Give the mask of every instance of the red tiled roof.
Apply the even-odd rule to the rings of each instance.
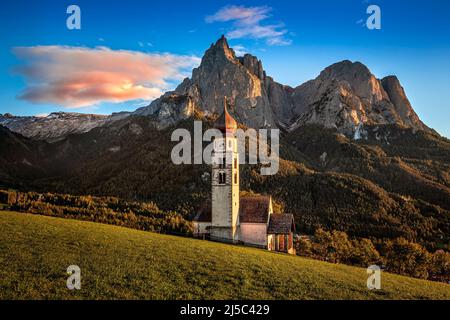
[[[269,234],[288,234],[295,231],[295,227],[294,218],[292,214],[271,214],[269,224],[267,232]]]
[[[267,223],[268,219],[269,211],[271,200],[270,196],[253,196],[251,197],[242,197],[240,200],[240,212],[239,219],[240,223]]]

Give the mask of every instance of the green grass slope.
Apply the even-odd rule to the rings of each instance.
[[[366,284],[367,275],[365,269],[327,263],[255,249],[156,234],[100,224],[9,212],[0,212],[0,299],[7,299],[450,299],[450,285],[435,283],[389,274],[382,274],[382,291],[367,291]],[[69,265],[81,266],[82,278],[82,288],[78,291],[69,291],[66,287],[66,270]]]

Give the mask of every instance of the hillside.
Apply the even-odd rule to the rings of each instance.
[[[450,142],[434,134],[393,126],[373,128],[364,134],[365,138],[357,141],[348,138],[331,129],[324,130],[321,126],[308,125],[289,133],[283,133],[280,142],[280,154],[282,159],[279,174],[268,177],[260,176],[258,167],[241,165],[241,186],[243,190],[273,195],[275,200],[283,205],[285,211],[295,213],[297,230],[302,233],[312,234],[318,228],[345,231],[352,237],[389,238],[403,237],[426,246],[433,252],[439,246],[448,246],[450,231],[450,180],[448,175],[450,154]],[[52,192],[79,195],[116,196],[125,199],[156,203],[162,210],[174,210],[189,218],[204,200],[210,196],[210,169],[207,165],[176,166],[171,163],[170,156],[171,149],[176,143],[170,141],[170,136],[175,128],[186,128],[191,131],[193,127],[192,119],[182,121],[177,126],[159,131],[147,117],[129,117],[108,126],[94,129],[84,134],[71,135],[61,141],[51,144],[40,142],[38,151],[25,154],[14,141],[20,138],[28,147],[36,144],[10,132],[3,141],[12,147],[8,150],[0,150],[0,160],[14,154],[13,160],[4,161],[23,167],[23,161],[32,165],[28,168],[41,168],[40,163],[45,163],[45,170],[36,170],[33,176],[17,170],[4,187],[11,187],[26,191]],[[205,129],[212,124],[204,121]]]
[[[0,299],[209,299],[450,299],[450,289],[448,285],[387,274],[382,274],[382,291],[367,291],[366,284],[367,275],[365,269],[332,264],[248,248],[142,232],[129,229],[92,223],[9,212],[0,212]],[[82,287],[80,291],[72,292],[66,289],[66,267],[74,264],[80,266],[82,274]]]

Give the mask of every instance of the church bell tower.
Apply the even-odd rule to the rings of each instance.
[[[237,123],[227,111],[227,101],[225,97],[223,114],[216,120],[215,128],[222,132],[222,138],[215,139],[212,160],[212,222],[210,232],[211,239],[223,241],[227,241],[235,243],[239,241],[239,162],[237,141],[236,137]]]

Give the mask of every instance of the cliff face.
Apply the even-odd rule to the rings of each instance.
[[[375,77],[366,66],[358,62],[342,61],[327,68],[315,79],[293,88],[278,83],[265,74],[261,61],[249,54],[238,58],[228,44],[226,39],[222,37],[206,51],[200,66],[193,70],[191,79],[186,79],[175,91],[167,93],[149,106],[137,110],[135,114],[155,116],[159,127],[164,128],[192,115],[194,110],[208,114],[221,112],[223,96],[227,96],[231,106],[230,111],[239,122],[253,128],[270,127],[279,127],[291,131],[305,124],[321,124],[328,128],[335,128],[340,132],[350,136],[355,134],[363,125],[384,124],[397,124],[420,130],[429,130],[419,119],[412,108],[397,78],[393,76],[380,80]]]
[[[394,106],[395,111],[398,116],[398,120],[405,126],[413,127],[413,128],[426,130],[427,128],[421,121],[413,109],[397,77],[393,76],[388,76],[381,80],[382,85],[388,96],[391,102]]]
[[[221,113],[223,105],[223,96],[227,97],[230,104],[230,111],[238,121],[252,127],[270,127],[275,126],[275,121],[264,83],[265,76],[261,62],[251,55],[246,55],[241,58],[237,58],[233,50],[229,46],[226,39],[222,37],[206,51],[200,66],[193,70],[191,79],[186,79],[175,91],[167,93],[155,101],[148,107],[138,109],[135,114],[144,115],[155,115],[158,121],[158,126],[164,127],[192,115],[195,110],[206,114]]]
[[[343,61],[327,68],[314,80],[308,82],[296,88],[293,94],[294,107],[293,111],[295,117],[288,128],[292,130],[304,124],[321,124],[328,128],[336,128],[341,132],[348,135],[354,134],[361,125],[387,124],[396,124],[422,130],[429,130],[419,119],[412,108],[397,78],[392,76],[379,80],[371,73],[367,67],[358,62]]]
[[[258,128],[278,127],[290,131],[308,124],[317,124],[336,129],[349,137],[359,137],[364,126],[394,124],[419,130],[432,131],[423,124],[414,111],[398,79],[393,75],[380,80],[375,77],[366,66],[358,62],[344,61],[334,64],[323,70],[317,78],[294,88],[280,84],[267,75],[260,60],[254,56],[247,54],[242,57],[236,57],[234,50],[230,48],[226,39],[222,37],[206,51],[199,67],[193,70],[191,78],[186,78],[174,91],[168,92],[145,107],[138,109],[132,114],[136,115],[151,116],[157,129],[163,129],[191,116],[196,112],[206,114],[221,114],[224,95],[228,98],[230,112],[237,121],[249,127]],[[0,116],[0,123],[13,131],[35,139],[57,140],[71,133],[81,133],[128,116],[128,112],[109,116],[100,116],[64,113],[56,113],[45,118]]]

